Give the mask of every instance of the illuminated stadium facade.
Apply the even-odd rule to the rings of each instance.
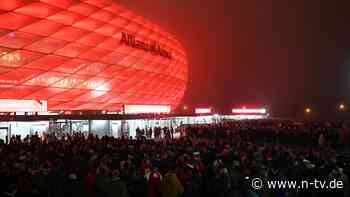
[[[116,4],[111,0],[42,0],[38,1],[18,0],[6,0],[0,2],[0,100],[38,100],[47,102],[48,111],[62,110],[66,111],[83,110],[103,110],[116,111],[121,110],[124,104],[157,105],[170,105],[173,109],[178,105],[184,94],[187,82],[188,66],[185,52],[178,41],[165,31],[141,17]]]

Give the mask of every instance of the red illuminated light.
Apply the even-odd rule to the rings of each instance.
[[[129,103],[139,105],[170,105],[172,109],[178,105],[184,94],[186,88],[188,71],[187,59],[184,50],[180,44],[168,33],[110,0],[41,0],[37,1],[19,0],[1,0],[0,5],[0,99],[39,100],[48,100],[48,110],[121,110],[124,103]],[[135,36],[135,40],[141,40],[148,44],[152,47],[153,42],[157,42],[156,48],[148,51],[140,49],[138,45],[134,43],[130,46],[121,42],[123,32]],[[164,53],[169,52],[171,56]]]

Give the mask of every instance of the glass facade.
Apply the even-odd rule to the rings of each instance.
[[[45,132],[55,132],[58,136],[65,133],[70,133],[81,132],[87,134],[91,133],[100,136],[98,137],[107,136],[120,137],[125,136],[130,137],[136,137],[136,128],[144,129],[158,127],[172,127],[175,129],[182,125],[191,124],[205,124],[216,123],[225,120],[235,120],[258,119],[268,118],[265,116],[259,116],[251,115],[253,116],[217,115],[209,115],[205,116],[188,116],[172,117],[157,119],[146,119],[124,120],[65,120],[49,121],[27,122],[0,122],[0,139],[4,139],[8,135],[19,135],[23,138],[27,135],[38,133],[40,137]]]

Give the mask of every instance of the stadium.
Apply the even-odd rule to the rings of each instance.
[[[88,0],[84,1],[58,0],[28,1],[10,1],[0,2],[0,68],[0,99],[4,99],[5,105],[12,101],[18,106],[17,100],[28,100],[46,102],[48,111],[78,111],[96,110],[121,111],[124,104],[159,105],[168,105],[172,108],[176,108],[183,96],[187,85],[188,66],[185,52],[181,45],[173,36],[154,24],[111,1]]]
[[[350,46],[350,27],[345,21],[350,18],[348,7],[337,1],[297,1],[251,0],[223,0],[219,1],[205,0],[148,0],[0,0],[0,197],[241,197],[259,197],[350,196],[350,129],[347,91],[349,62],[348,53]],[[344,65],[336,65],[344,59]]]

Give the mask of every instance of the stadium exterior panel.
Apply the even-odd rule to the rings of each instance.
[[[169,105],[174,108],[178,105],[184,94],[187,85],[188,67],[186,55],[180,43],[171,35],[154,24],[109,0],[6,0],[0,2],[0,99],[29,100],[47,100],[48,110],[120,110],[124,104]]]

